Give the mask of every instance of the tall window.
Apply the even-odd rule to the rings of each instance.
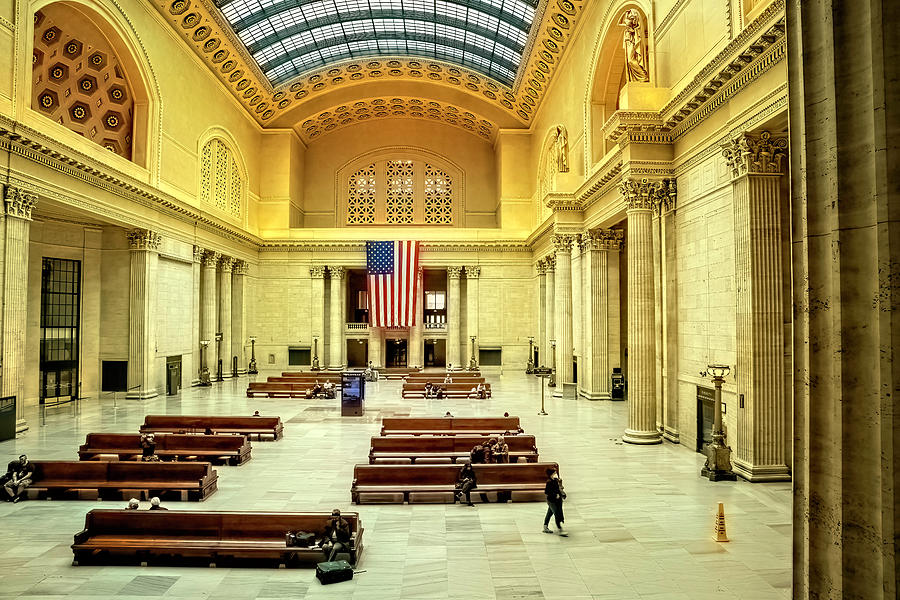
[[[204,146],[201,155],[201,198],[204,203],[212,205],[221,211],[233,217],[240,219],[242,215],[244,184],[238,163],[226,144],[218,139],[212,139]]]
[[[441,327],[446,324],[446,291],[425,291],[424,293],[424,304],[423,311],[425,326],[427,328],[432,328]]]
[[[453,225],[455,219],[456,177],[446,169],[427,162],[408,159],[391,159],[377,161],[356,170],[346,176],[344,187],[346,202],[346,225],[372,225],[377,224],[400,225]]]
[[[42,267],[40,363],[41,384],[39,394],[41,404],[50,401],[54,402],[65,401],[75,398],[78,393],[80,302],[80,261],[49,258],[44,257]]]

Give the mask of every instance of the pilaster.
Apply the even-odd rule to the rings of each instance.
[[[199,377],[200,367],[200,351],[201,319],[200,315],[201,309],[201,268],[202,258],[204,250],[199,246],[194,245],[193,250],[192,275],[191,320],[191,326],[192,330],[191,339],[191,363],[189,371],[191,379],[191,385],[198,385],[200,381]]]
[[[218,332],[222,334],[222,339],[216,346],[218,350],[218,357],[222,362],[222,378],[232,378],[231,338],[232,318],[232,270],[236,259],[224,255],[220,261],[218,276],[219,290],[219,305]]]
[[[477,365],[479,354],[478,348],[479,346],[478,333],[479,311],[479,295],[481,266],[466,266],[465,270],[467,282],[467,296],[466,300],[467,310],[467,328],[465,345],[469,350],[469,355],[464,362],[468,362],[471,356],[475,356]],[[476,337],[474,345],[472,345],[471,340],[472,336]]]
[[[554,288],[554,330],[556,338],[556,358],[557,386],[552,394],[556,397],[562,397],[566,388],[574,385],[573,370],[573,335],[572,274],[571,255],[573,236],[566,234],[555,234],[552,241],[555,249],[556,264]]]
[[[555,254],[550,254],[543,259],[546,277],[545,286],[545,301],[544,305],[545,313],[545,339],[543,340],[545,361],[544,365],[549,368],[558,368],[555,353],[551,340],[555,340],[555,280],[556,258]]]
[[[161,241],[160,233],[144,229],[134,229],[126,232],[130,248],[129,325],[129,348],[126,398],[139,399],[153,398],[158,395],[154,379],[154,370],[156,339],[156,315],[158,272],[158,252]]]
[[[448,280],[448,312],[446,353],[448,368],[458,369],[462,367],[460,342],[461,330],[461,299],[460,280],[463,268],[459,266],[451,266],[447,268]]]
[[[538,260],[535,265],[537,274],[536,280],[536,301],[535,305],[536,313],[536,332],[534,343],[538,350],[538,360],[535,364],[535,368],[547,363],[545,346],[546,332],[546,268],[543,260]]]
[[[325,266],[311,266],[309,270],[311,281],[310,303],[311,311],[311,322],[310,330],[312,338],[318,338],[318,349],[320,360],[320,364],[324,364],[325,331],[325,283],[324,279],[326,271]],[[311,339],[311,347],[314,346]],[[315,347],[311,352],[315,353]]]
[[[218,252],[207,250],[202,254],[200,292],[201,299],[200,324],[200,340],[210,342],[205,351],[201,349],[202,357],[200,369],[209,371],[211,378],[214,371],[215,349],[215,336],[218,313],[217,304],[217,291],[216,270],[221,256]]]
[[[584,293],[583,284],[583,262],[582,237],[579,233],[573,237],[571,259],[572,284],[571,288],[573,323],[573,346],[578,368],[578,379],[582,378],[583,356],[583,327],[584,323],[582,318],[584,313],[583,304]]]
[[[344,366],[344,328],[346,303],[343,284],[345,280],[345,266],[328,266],[330,277],[330,337],[328,367],[331,370],[342,370]]]
[[[247,339],[246,324],[246,285],[247,263],[242,260],[236,260],[232,273],[232,297],[231,356],[238,356],[238,374],[245,374],[247,370],[247,361],[244,355],[245,344]]]

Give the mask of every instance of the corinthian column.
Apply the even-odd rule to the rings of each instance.
[[[624,197],[628,222],[627,238],[628,252],[628,367],[628,392],[629,412],[628,427],[623,436],[623,441],[636,444],[651,444],[660,443],[662,438],[657,426],[656,345],[652,218],[653,208],[659,197],[667,194],[670,182],[627,179],[621,184],[620,189]]]
[[[24,389],[26,371],[25,340],[27,321],[28,272],[30,227],[32,212],[37,200],[36,196],[18,188],[7,187],[5,191],[4,243],[2,324],[2,396],[16,396],[16,432],[26,430]]]
[[[539,367],[541,362],[546,362],[545,352],[546,324],[545,325],[546,313],[546,268],[543,259],[536,262],[537,279],[536,280],[536,332],[534,344],[538,347],[538,362],[533,366]]]
[[[577,372],[577,378],[580,382],[582,377],[583,359],[583,329],[584,323],[583,319],[584,309],[583,265],[585,261],[583,259],[582,235],[575,235],[572,242],[571,263],[572,282],[571,289],[572,306],[573,342],[574,354],[576,358]]]
[[[478,340],[479,302],[478,298],[479,294],[479,282],[481,266],[466,266],[465,269],[467,281],[467,323],[466,346],[468,349],[474,335],[475,339],[474,345],[470,348],[470,357],[474,356],[477,364],[468,366],[477,366],[478,355]]]
[[[570,386],[574,383],[573,372],[572,291],[571,252],[573,239],[571,235],[555,234],[553,238],[556,260],[554,312],[554,331],[556,338],[556,356],[557,386],[553,393],[554,397],[562,397],[564,393],[564,386]]]
[[[161,237],[157,232],[141,229],[134,229],[126,233],[130,248],[129,330],[129,348],[126,398],[140,399],[151,398],[158,395],[154,380],[154,372],[156,337],[156,324],[155,311],[157,300],[156,290],[158,271],[158,253]]]
[[[448,321],[446,354],[448,366],[457,369],[461,368],[460,348],[461,314],[461,304],[460,279],[463,267],[453,266],[447,268],[448,278]]]
[[[313,266],[309,269],[311,280],[310,302],[311,312],[311,319],[310,328],[312,340],[312,358],[313,368],[318,369],[322,363],[326,362],[324,354],[325,311],[324,313],[325,299],[324,276],[327,269],[323,266]]]
[[[737,347],[736,381],[738,395],[744,399],[737,409],[736,451],[732,458],[734,472],[751,481],[789,480],[785,402],[783,284],[781,209],[781,179],[786,158],[787,137],[774,137],[765,131],[758,135],[744,134],[725,147],[724,154],[731,169],[734,201]]]
[[[199,377],[200,367],[200,343],[201,336],[200,315],[201,299],[200,301],[201,289],[201,265],[203,253],[203,249],[199,246],[194,245],[193,250],[192,275],[192,295],[191,304],[192,308],[191,312],[192,340],[191,345],[192,349],[191,358],[191,385],[197,385],[200,381]]]
[[[200,333],[201,341],[206,341],[210,343],[202,352],[201,371],[205,370],[212,376],[211,364],[215,358],[215,339],[217,315],[217,292],[216,269],[221,255],[214,251],[207,251],[203,253],[201,268],[200,293],[201,298],[200,325]]]
[[[344,346],[344,336],[343,332],[345,317],[345,299],[343,283],[344,283],[345,267],[341,266],[329,266],[329,271],[331,280],[330,287],[330,337],[328,369],[333,370],[342,370],[344,366],[343,362]]]
[[[246,373],[247,365],[243,355],[246,336],[246,287],[247,262],[242,260],[237,260],[232,271],[232,305],[231,334],[231,354],[238,357],[238,374]]]
[[[218,325],[222,338],[220,342],[216,344],[218,351],[218,357],[221,361],[223,379],[232,377],[231,339],[232,315],[232,270],[236,260],[231,257],[223,256],[220,261],[220,269],[218,273],[219,293],[219,302]]]
[[[555,291],[555,277],[556,259],[554,254],[550,254],[543,259],[546,279],[545,284],[545,301],[544,305],[545,313],[545,339],[543,340],[544,350],[543,354],[544,358],[544,365],[549,368],[557,367],[553,346],[550,341],[555,339],[554,323],[555,321],[554,303]]]
[[[417,274],[414,325],[410,328],[409,355],[409,366],[424,367],[424,309],[423,305],[424,299],[423,268],[419,268]]]

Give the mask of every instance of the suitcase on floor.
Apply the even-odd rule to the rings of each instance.
[[[341,560],[340,561],[322,562],[318,563],[316,569],[316,576],[323,585],[346,581],[352,579],[353,575],[353,569],[347,561]]]

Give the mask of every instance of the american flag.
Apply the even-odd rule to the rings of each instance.
[[[419,241],[370,241],[366,243],[370,324],[374,327],[410,327],[416,324],[417,273],[419,264]]]

